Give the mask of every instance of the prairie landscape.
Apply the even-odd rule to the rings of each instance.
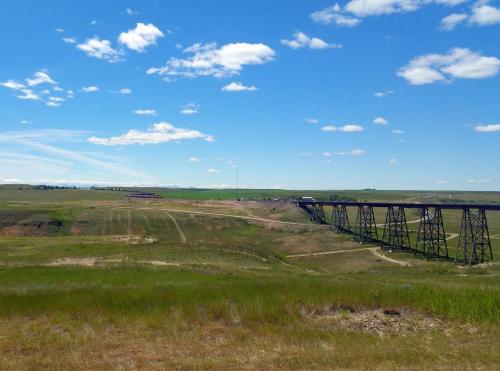
[[[351,235],[335,233],[328,225],[313,224],[306,213],[291,202],[265,199],[281,197],[272,190],[245,201],[228,200],[223,191],[211,190],[208,197],[168,198],[183,191],[164,190],[165,198],[157,200],[129,200],[124,192],[101,190],[37,190],[0,187],[0,368],[5,369],[430,369],[497,369],[500,365],[499,339],[500,321],[500,216],[493,212],[488,215],[495,262],[466,267],[450,261],[427,260],[406,252],[390,252],[375,244],[353,242]],[[479,193],[381,192],[373,191],[325,192],[318,196],[370,200],[422,200],[431,197],[460,199],[464,201],[500,202],[500,193]],[[451,256],[458,239],[460,213],[449,211],[444,215]],[[384,216],[376,214],[377,224]],[[419,217],[408,215],[409,222]]]

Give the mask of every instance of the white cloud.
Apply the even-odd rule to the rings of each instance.
[[[349,124],[340,127],[329,125],[325,126],[321,128],[321,131],[330,132],[334,132],[338,131],[343,132],[360,132],[364,130],[362,126],[354,124]]]
[[[7,81],[0,83],[0,85],[10,89],[17,90],[19,90],[25,88],[25,85],[14,80],[7,80]]]
[[[321,154],[325,157],[331,157],[334,155],[330,152],[324,152]]]
[[[117,50],[113,49],[109,40],[102,40],[97,37],[91,39],[87,39],[85,43],[79,44],[76,47],[86,53],[88,56],[96,58],[105,60],[111,63],[115,63],[122,60],[122,52]]]
[[[135,28],[128,31],[120,33],[118,40],[122,44],[126,45],[130,49],[139,52],[144,52],[146,48],[152,45],[156,45],[156,41],[158,38],[165,37],[162,31],[152,24],[137,23]]]
[[[440,180],[436,180],[435,183],[438,184],[446,184],[449,182],[446,180],[442,179]]]
[[[77,42],[75,38],[71,37],[65,37],[67,38],[62,38],[62,41],[66,43],[72,44],[76,44]]]
[[[21,89],[22,95],[17,95],[16,97],[23,100],[40,100],[40,96],[29,89]]]
[[[200,104],[192,103],[188,103],[181,109],[180,113],[186,115],[191,115],[196,114],[198,113],[199,105]]]
[[[189,162],[194,163],[199,163],[202,159],[197,157],[193,157],[195,156],[189,158]]]
[[[133,111],[133,113],[137,115],[148,116],[156,116],[159,114],[153,109],[138,109]]]
[[[440,25],[441,29],[449,31],[454,29],[457,25],[464,22],[468,17],[468,15],[463,13],[454,13],[442,19]]]
[[[387,125],[389,124],[388,120],[383,117],[376,117],[373,121],[374,124],[381,125]]]
[[[405,78],[410,84],[415,85],[431,84],[440,81],[449,81],[455,78],[472,79],[481,79],[495,76],[500,70],[500,59],[493,57],[486,57],[481,55],[466,48],[453,48],[446,54],[429,54],[417,57],[410,61],[408,65],[401,68],[398,72],[398,76]]]
[[[311,15],[311,17],[315,22],[323,24],[329,24],[333,23],[338,26],[349,27],[354,27],[358,25],[361,21],[361,19],[354,17],[350,15],[337,4],[333,5],[322,10],[313,12]]]
[[[123,95],[129,95],[133,93],[131,89],[127,88],[123,88],[119,90],[119,93]]]
[[[396,165],[398,161],[396,160],[398,159],[392,158],[391,157],[388,161],[388,165],[391,166]]]
[[[348,152],[337,152],[336,155],[341,156],[360,156],[365,154],[366,152],[365,150],[361,149],[354,149]]]
[[[58,86],[54,86],[52,89],[57,92],[61,92],[65,90],[63,89]]]
[[[139,12],[131,9],[130,8],[126,8],[125,10],[126,14],[130,15],[134,15],[139,14]]]
[[[220,173],[220,171],[212,168],[211,168],[207,170],[207,173],[213,173],[211,174],[216,173]]]
[[[350,0],[343,7],[336,3],[334,5],[312,13],[311,18],[316,22],[324,24],[335,24],[339,26],[352,27],[359,25],[362,17],[375,16],[398,13],[406,13],[418,10],[425,5],[434,3],[449,6],[454,6],[462,3],[468,0]]]
[[[495,132],[500,131],[500,124],[491,124],[487,125],[476,125],[474,128],[475,131],[480,132]]]
[[[82,87],[81,90],[82,92],[87,93],[91,93],[99,91],[99,88],[96,86],[88,86],[86,87]]]
[[[51,96],[50,98],[49,96],[49,101],[46,102],[46,105],[52,107],[59,107],[64,100],[65,102],[65,99],[60,97],[55,97]]]
[[[471,24],[475,24],[481,26],[486,26],[495,24],[500,23],[500,9],[494,7],[489,5],[478,2],[478,5],[473,7],[472,14],[470,17],[469,21]]]
[[[30,124],[31,122],[27,120],[21,120],[20,123],[23,124]]]
[[[379,98],[384,97],[388,95],[394,94],[394,91],[391,90],[388,90],[384,91],[376,92],[373,94],[374,96]]]
[[[254,86],[247,86],[240,82],[231,82],[221,88],[221,91],[232,92],[251,91],[257,91],[258,89]]]
[[[395,129],[391,131],[393,132],[391,133],[398,134],[404,134],[404,131],[400,129]]]
[[[312,38],[302,32],[298,31],[293,34],[294,38],[292,40],[282,39],[281,43],[288,46],[293,49],[297,49],[305,47],[312,49],[321,49],[336,48],[340,48],[343,46],[336,44],[332,44],[328,43],[321,39],[314,37]]]
[[[57,28],[53,31],[60,33],[64,33],[65,31],[65,30],[61,28]]]
[[[157,74],[169,77],[173,77],[177,76],[191,78],[202,76],[209,76],[220,77],[231,76],[239,74],[245,65],[260,65],[274,60],[275,53],[271,48],[264,44],[236,43],[227,44],[217,49],[217,43],[212,43],[208,44],[195,44],[183,51],[185,53],[193,53],[193,56],[185,59],[179,58],[170,58],[164,67],[149,68],[146,74]]]
[[[39,71],[35,73],[33,78],[31,79],[26,79],[27,84],[30,86],[36,86],[42,84],[55,84],[55,81],[45,72]]]
[[[318,124],[319,122],[319,120],[315,118],[308,118],[304,119],[305,122],[309,124]]]
[[[484,183],[489,183],[493,181],[490,179],[467,179],[466,182],[471,184]]]
[[[159,123],[155,123],[151,128],[146,131],[134,130],[130,130],[126,133],[122,135],[108,138],[100,138],[94,136],[88,139],[89,142],[95,144],[111,146],[119,145],[146,144],[157,144],[175,141],[179,141],[193,139],[202,139],[209,142],[215,141],[214,137],[195,130],[181,128],[177,128],[167,122],[161,122]]]

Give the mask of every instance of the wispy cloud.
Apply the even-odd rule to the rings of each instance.
[[[476,125],[474,128],[475,131],[484,133],[487,132],[495,132],[500,131],[500,124],[489,124],[487,125]]]
[[[323,126],[320,131],[329,132],[360,132],[364,130],[364,128],[360,125],[353,124],[349,124],[347,125],[341,126],[339,127],[331,125]]]
[[[133,111],[134,114],[144,116],[157,116],[158,114],[156,110],[152,109],[138,109]]]
[[[192,102],[194,103],[189,103],[183,106],[183,107],[180,112],[181,114],[186,115],[193,115],[198,113],[199,108],[199,104]]]
[[[167,122],[158,122],[146,131],[134,130],[130,130],[126,133],[122,135],[108,138],[96,137],[94,136],[88,139],[89,142],[94,144],[110,146],[141,144],[139,145],[151,144],[157,144],[169,142],[196,139],[202,139],[209,142],[215,141],[214,137],[210,135],[202,133],[197,130],[178,128]]]
[[[298,49],[306,47],[310,49],[315,49],[319,50],[324,49],[338,48],[342,48],[342,45],[338,44],[329,43],[319,38],[315,37],[310,37],[302,32],[298,31],[293,34],[293,39],[290,40],[286,39],[282,39],[281,43],[293,49]]]

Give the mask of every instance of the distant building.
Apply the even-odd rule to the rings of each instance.
[[[128,198],[148,199],[157,199],[162,198],[162,196],[155,193],[147,192],[134,192],[127,195]]]

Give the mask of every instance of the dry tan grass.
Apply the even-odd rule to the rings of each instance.
[[[478,329],[474,334],[453,327],[445,332],[430,329],[418,330],[407,336],[400,336],[397,332],[382,337],[363,331],[338,329],[308,320],[306,324],[287,327],[269,325],[256,325],[249,327],[239,324],[237,316],[231,322],[187,323],[176,320],[175,313],[171,313],[162,324],[133,320],[112,323],[95,319],[91,321],[54,319],[49,317],[29,318],[14,318],[0,321],[0,368],[5,369],[49,369],[53,370],[114,369],[211,369],[215,370],[334,369],[374,369],[378,370],[405,369],[460,369],[474,368],[493,369],[499,365],[498,355],[491,357],[494,347],[485,343]],[[357,344],[361,339],[363,344],[362,350]],[[484,358],[485,352],[490,353],[490,358]]]

